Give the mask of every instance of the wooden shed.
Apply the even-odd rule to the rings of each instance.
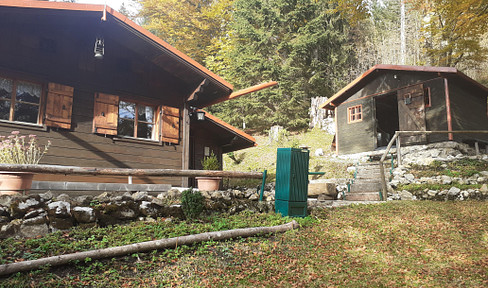
[[[190,169],[199,167],[191,163],[199,158],[199,143],[211,142],[207,147],[214,145],[215,154],[253,146],[253,138],[208,114],[205,123],[196,123],[193,114],[197,109],[267,87],[261,86],[249,89],[245,93],[233,92],[233,86],[201,65],[108,6],[58,2],[15,0],[1,0],[0,5],[0,112],[0,135],[7,135],[13,130],[19,130],[23,135],[36,134],[42,143],[51,140],[52,146],[41,163],[93,167]],[[98,177],[46,175],[37,175],[34,180],[118,182],[128,182],[126,177]],[[187,186],[189,180],[185,178],[133,178],[133,183],[165,183]]]
[[[330,98],[321,107],[335,111],[336,133],[336,153],[341,154],[346,154],[370,151],[388,144],[395,131],[446,131],[469,130],[488,130],[487,102],[488,88],[467,76],[455,68],[443,67],[427,67],[396,65],[376,65],[367,71]],[[470,143],[475,142],[488,143],[488,137],[484,134],[438,134],[427,136],[402,136],[402,143],[408,145],[451,140]]]

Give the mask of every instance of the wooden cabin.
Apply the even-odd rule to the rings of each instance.
[[[426,67],[391,65],[376,65],[335,94],[322,105],[323,108],[335,111],[336,133],[336,153],[341,154],[348,154],[375,150],[379,147],[386,146],[396,131],[446,131],[469,130],[488,130],[487,102],[488,88],[467,76],[455,68],[441,67]],[[488,134],[436,134],[427,136],[402,136],[402,144],[408,145],[451,140],[470,143],[478,142],[485,146],[488,141]]]
[[[201,65],[108,6],[58,2],[15,0],[1,0],[0,5],[0,130],[0,135],[7,135],[15,129],[25,135],[36,134],[42,144],[51,139],[52,145],[41,163],[48,164],[93,167],[190,169],[196,168],[206,149],[211,150],[221,158],[222,153],[253,146],[255,142],[252,137],[209,114],[200,122],[196,121],[195,110],[232,98],[233,86]],[[35,180],[127,183],[127,177],[104,177],[36,175]],[[164,183],[187,186],[187,178],[140,177],[132,179],[133,183]],[[247,93],[261,89],[252,87]]]

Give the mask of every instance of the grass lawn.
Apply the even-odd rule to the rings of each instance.
[[[172,287],[404,287],[473,287],[488,286],[488,208],[487,202],[459,202],[400,201],[374,205],[364,205],[317,211],[301,221],[303,228],[283,234],[232,240],[224,242],[207,242],[193,246],[98,261],[87,259],[86,263],[75,263],[61,267],[16,274],[6,278],[0,278],[0,286],[5,287],[41,286],[46,287]],[[4,263],[54,254],[130,243],[134,241],[247,226],[276,225],[290,220],[276,215],[243,213],[235,216],[218,215],[191,223],[158,221],[151,224],[139,224],[101,229],[75,230],[65,233],[56,233],[44,238],[25,240],[6,239],[0,242],[0,261]]]

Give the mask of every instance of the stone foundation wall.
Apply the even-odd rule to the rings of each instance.
[[[55,196],[50,192],[38,195],[18,196],[0,196],[0,238],[17,237],[34,237],[56,231],[69,229],[74,226],[90,227],[120,224],[138,220],[149,220],[161,217],[173,218],[171,217],[185,218],[180,203],[181,193],[177,188],[154,196],[150,195],[146,192],[126,193],[103,193],[97,196],[83,196],[71,197],[66,194]],[[267,212],[274,211],[274,193],[265,190],[263,202],[259,202],[259,196],[255,188],[245,190],[234,190],[207,192],[201,192],[205,198],[206,212],[227,212],[233,214],[245,210],[260,212]]]

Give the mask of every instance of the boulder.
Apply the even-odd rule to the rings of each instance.
[[[140,205],[139,204],[139,209],[142,215],[152,217],[156,217],[160,214],[159,211],[159,207],[151,202],[146,201],[142,201]]]
[[[402,190],[399,194],[402,200],[413,200],[413,194],[410,192],[406,190]]]
[[[0,231],[0,239],[5,239],[14,236],[19,232],[22,221],[20,219],[16,219],[4,225],[0,225],[1,226]]]
[[[31,225],[23,223],[20,227],[18,232],[21,236],[29,238],[34,238],[38,236],[42,236],[48,234],[49,232],[49,228],[47,224],[46,223],[40,224],[35,224]]]
[[[321,195],[325,195],[324,197],[328,199],[336,199],[337,195],[336,184],[332,183],[322,182],[312,182],[312,180],[308,186],[308,196],[313,198],[318,197]]]
[[[73,227],[73,218],[63,218],[53,217],[49,217],[49,224],[54,233],[54,231],[63,230],[67,230]]]
[[[69,218],[71,215],[71,206],[69,202],[61,201],[57,201],[49,204],[48,205],[48,210],[49,216],[53,217],[62,218]]]
[[[74,207],[72,210],[72,214],[75,219],[78,223],[92,223],[96,221],[96,218],[94,209],[89,207]]]

